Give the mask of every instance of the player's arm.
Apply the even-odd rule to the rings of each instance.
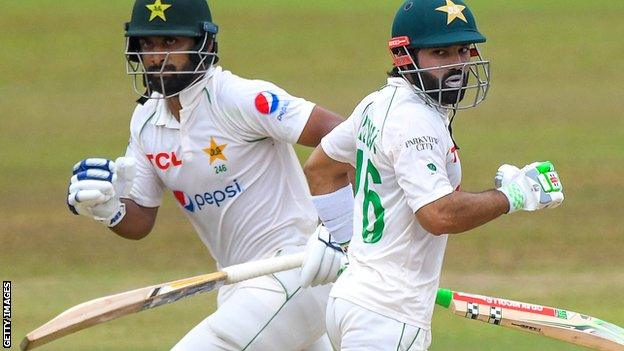
[[[548,162],[536,162],[519,169],[513,166],[505,165],[500,167],[495,180],[496,190],[489,190],[481,193],[453,192],[434,201],[420,208],[415,214],[422,227],[429,232],[436,235],[461,233],[482,225],[504,214],[521,210],[532,211],[547,208],[557,207],[564,199],[561,183],[552,163]]]
[[[480,193],[458,192],[454,192],[422,207],[416,213],[417,220],[423,228],[434,235],[461,233],[482,225],[509,211],[509,202],[502,192],[495,190],[491,190]]]
[[[142,239],[150,233],[154,225],[159,207],[144,207],[139,205],[131,199],[121,199],[121,201],[125,206],[126,214],[122,220],[115,226],[110,228],[116,234],[127,239],[136,240]]]
[[[297,142],[298,144],[306,146],[314,147],[318,145],[321,139],[343,121],[343,118],[336,114],[317,105],[313,109]]]
[[[352,172],[353,168],[349,161],[355,158],[355,152],[353,119],[351,118],[343,122],[324,138],[321,144],[316,147],[304,166],[304,172],[309,183],[312,199],[322,224],[310,238],[306,250],[306,257],[303,264],[300,283],[302,287],[324,284],[335,281],[346,263],[346,257],[343,252],[351,238],[353,229],[353,194],[348,175]]]
[[[327,155],[321,146],[317,146],[314,150],[304,165],[304,173],[307,179],[311,194],[314,196],[330,194],[349,185],[348,173],[354,169],[350,164],[337,161]]]

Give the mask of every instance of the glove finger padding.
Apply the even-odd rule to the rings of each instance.
[[[330,234],[324,226],[320,225],[314,234],[309,239],[306,248],[306,257],[301,269],[300,283],[302,287],[315,286],[329,283],[336,280],[341,269],[341,267],[346,258],[340,247],[332,243]]]
[[[302,287],[307,287],[311,285],[317,275],[320,266],[323,260],[323,256],[327,246],[319,240],[315,232],[308,240],[305,258],[301,270],[300,283]]]
[[[508,185],[520,172],[521,170],[517,167],[513,165],[507,164],[502,164],[498,169],[494,181],[495,187],[498,188]]]
[[[101,158],[89,158],[76,163],[73,168],[73,173],[68,191],[67,205],[74,214],[86,215],[105,224],[110,227],[117,225],[125,215],[125,205],[119,200],[120,196],[128,194],[131,189],[135,171],[135,162],[133,158],[120,157],[115,162]]]
[[[333,282],[332,278],[332,274],[337,278],[337,272],[339,268],[340,260],[337,256],[337,252],[334,250],[325,250],[319,270],[312,282],[311,286],[321,285],[326,283]]]
[[[77,173],[85,171],[89,169],[98,169],[107,171],[112,172],[114,171],[114,166],[113,162],[107,159],[101,158],[88,158],[76,163],[73,167],[73,174],[77,174]]]
[[[114,182],[117,195],[121,197],[125,197],[130,193],[135,175],[136,171],[136,162],[133,158],[127,157],[120,157],[115,160],[114,168],[115,166],[115,173],[117,177],[115,182]]]
[[[74,174],[71,178],[70,182],[73,183],[84,180],[99,180],[113,183],[116,179],[116,175],[109,171],[98,169],[89,169],[87,170],[78,172]]]

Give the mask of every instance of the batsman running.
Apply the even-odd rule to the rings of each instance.
[[[559,206],[563,200],[562,186],[551,162],[534,162],[520,169],[510,165],[501,165],[496,177],[497,188],[477,193],[460,190],[461,170],[458,150],[451,133],[451,122],[457,111],[476,106],[485,99],[489,86],[489,62],[483,59],[477,45],[487,40],[478,30],[472,12],[461,0],[409,0],[402,4],[395,16],[389,45],[394,65],[385,86],[362,99],[348,119],[326,136],[310,157],[304,168],[318,213],[327,230],[319,230],[318,240],[310,241],[302,278],[303,286],[326,283],[314,274],[318,265],[325,261],[333,261],[342,254],[337,248],[350,242],[348,253],[349,264],[332,288],[327,308],[327,332],[336,350],[427,350],[431,342],[431,321],[448,234],[462,233],[484,224],[504,214],[521,210],[532,211]],[[353,193],[346,174],[354,166],[356,170],[354,208],[344,205],[353,202]]]
[[[106,159],[88,158],[74,165],[67,203],[73,212],[98,220],[122,237],[136,240],[145,237],[152,229],[165,190],[179,202],[179,207],[192,224],[220,268],[271,256],[303,251],[310,235],[316,228],[317,218],[293,144],[316,146],[322,137],[342,121],[339,116],[301,98],[292,96],[278,86],[264,81],[243,79],[217,66],[217,27],[205,0],[137,0],[125,29],[128,74],[135,76],[135,88],[141,97],[132,117],[130,128],[131,136],[126,155],[114,162]],[[330,286],[300,289],[298,269],[223,287],[218,292],[218,310],[202,321],[173,347],[174,351],[227,350],[331,350],[325,332],[325,308]]]

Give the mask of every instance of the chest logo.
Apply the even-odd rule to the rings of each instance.
[[[444,12],[448,14],[447,21],[447,25],[451,24],[454,20],[458,18],[466,23],[468,22],[462,11],[467,7],[465,6],[456,4],[451,0],[446,0],[446,6],[442,6],[435,9],[438,11]]]
[[[177,167],[183,164],[182,160],[178,159],[177,155],[173,152],[162,152],[155,154],[146,154],[146,156],[155,166],[164,171],[165,171],[172,167]]]
[[[219,145],[215,139],[214,137],[211,137],[210,147],[202,149],[209,156],[210,160],[210,165],[211,165],[218,159],[220,159],[224,161],[227,161],[227,159],[223,152],[223,151],[227,146],[227,144],[223,144]]]
[[[195,208],[194,204],[191,198],[183,192],[181,191],[173,191],[174,196],[183,208],[190,212],[194,212]]]
[[[263,91],[256,96],[254,101],[256,109],[262,114],[266,115],[274,113],[278,109],[279,103],[279,99],[277,95],[271,92],[267,91]]]
[[[170,4],[163,4],[162,5],[161,0],[155,0],[154,4],[148,5],[144,5],[149,9],[150,13],[149,23],[157,17],[163,20],[164,21],[166,21],[165,10],[169,9],[172,5]]]

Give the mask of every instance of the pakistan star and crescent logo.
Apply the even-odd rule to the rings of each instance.
[[[458,18],[467,23],[467,20],[464,15],[463,11],[466,7],[466,6],[454,4],[452,0],[446,0],[446,6],[442,6],[435,9],[438,11],[444,12],[448,14],[447,21],[447,25],[451,24],[454,20]]]
[[[227,144],[224,144],[218,145],[214,137],[211,137],[210,147],[203,149],[203,150],[210,158],[210,162],[211,166],[212,164],[215,160],[220,159],[226,161],[227,161],[227,159],[223,153],[223,150],[226,148]]]
[[[162,5],[161,0],[155,0],[154,4],[148,5],[144,5],[149,9],[150,13],[151,11],[149,20],[150,22],[157,17],[161,18],[164,21],[166,21],[165,10],[169,9],[172,5],[170,4],[163,4]]]

